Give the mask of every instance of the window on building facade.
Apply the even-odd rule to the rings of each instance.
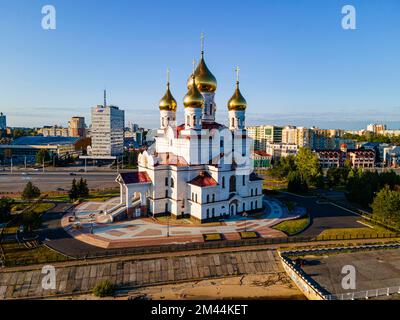
[[[171,178],[171,187],[174,188],[174,180],[175,179]]]
[[[206,203],[209,203],[209,195],[207,195],[206,199]]]
[[[230,178],[229,191],[232,192],[236,192],[236,176],[232,175]]]
[[[215,202],[215,194],[213,194],[212,197],[212,202]]]
[[[225,177],[222,177],[222,188],[225,188]]]
[[[246,178],[244,174],[243,176],[242,179],[242,183],[244,187],[245,185],[245,184],[246,180],[245,182]]]
[[[165,186],[168,186],[169,184],[169,180],[167,176],[165,179]]]

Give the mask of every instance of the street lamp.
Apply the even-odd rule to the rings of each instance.
[[[247,232],[247,219],[246,219],[248,215],[246,212],[243,212],[242,216],[245,218],[245,232]]]
[[[169,222],[170,218],[168,215],[167,220],[167,237],[170,237],[169,226]]]

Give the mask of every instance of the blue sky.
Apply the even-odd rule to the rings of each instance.
[[[186,1],[70,0],[57,1],[17,0],[0,0],[0,38],[0,110],[8,116],[8,124],[12,126],[37,126],[66,123],[71,115],[84,115],[90,124],[89,110],[91,106],[102,103],[102,89],[107,88],[110,103],[115,104],[126,110],[126,120],[148,127],[156,127],[158,123],[158,101],[164,93],[166,68],[171,68],[171,88],[182,112],[182,99],[186,92],[186,81],[191,71],[192,58],[199,57],[201,32],[205,33],[206,62],[218,80],[217,96],[218,120],[224,122],[226,117],[226,103],[233,91],[236,65],[241,67],[241,89],[248,102],[247,124],[291,124],[326,127],[360,128],[371,122],[387,122],[391,128],[400,128],[400,40],[400,1],[396,0],[250,0]],[[41,7],[47,4],[55,5],[57,12],[57,30],[46,31],[41,28]],[[343,30],[341,26],[341,8],[348,3],[354,5],[357,11],[357,30]]]

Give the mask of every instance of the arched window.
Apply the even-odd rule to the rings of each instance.
[[[222,180],[222,188],[225,188],[225,178],[223,175]]]
[[[171,178],[171,187],[174,188],[174,180],[175,179]]]
[[[206,200],[207,198],[206,203],[209,203],[209,195],[207,195]]]
[[[212,212],[212,216],[214,219],[215,215],[215,209],[213,207]]]
[[[209,210],[208,208],[206,212],[207,214],[207,219],[209,219]]]
[[[168,186],[169,184],[169,180],[167,176],[165,179],[165,186]]]
[[[229,189],[230,192],[236,192],[236,176],[232,175],[230,178]]]
[[[253,189],[251,189],[251,196],[253,196]]]
[[[245,180],[246,176],[244,175],[243,174],[242,181],[243,186],[245,186]]]
[[[168,203],[166,203],[165,206],[165,213],[168,213],[169,211]]]
[[[212,202],[215,202],[215,194],[213,194],[212,197]]]

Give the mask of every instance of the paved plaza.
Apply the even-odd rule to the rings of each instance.
[[[105,224],[94,222],[96,216],[101,216],[101,211],[104,211],[116,205],[120,199],[115,198],[103,203],[97,203],[91,202],[81,204],[72,212],[65,216],[62,220],[62,226],[70,235],[79,240],[103,248],[117,248],[176,243],[203,242],[203,234],[219,233],[224,235],[225,239],[232,240],[240,239],[239,232],[246,231],[255,231],[262,237],[266,238],[277,237],[285,237],[285,233],[272,229],[271,227],[284,220],[296,218],[296,216],[290,215],[287,209],[279,201],[269,198],[265,198],[264,203],[266,208],[264,217],[254,219],[237,216],[219,223],[214,223],[201,225],[188,223],[189,224],[174,224],[173,219],[169,224],[161,223],[155,219],[151,218],[144,218],[127,221]],[[79,229],[74,228],[74,223],[69,221],[69,217],[74,214],[79,217],[81,228]]]
[[[310,276],[330,293],[339,295],[343,293],[346,294],[353,292],[361,292],[369,290],[383,289],[387,287],[400,287],[400,249],[390,249],[386,250],[364,251],[349,253],[344,253],[322,256],[306,256],[307,264],[301,268]],[[345,275],[342,272],[342,268],[349,265],[354,266],[356,273],[356,289],[352,290],[344,290],[342,287],[342,280]]]

